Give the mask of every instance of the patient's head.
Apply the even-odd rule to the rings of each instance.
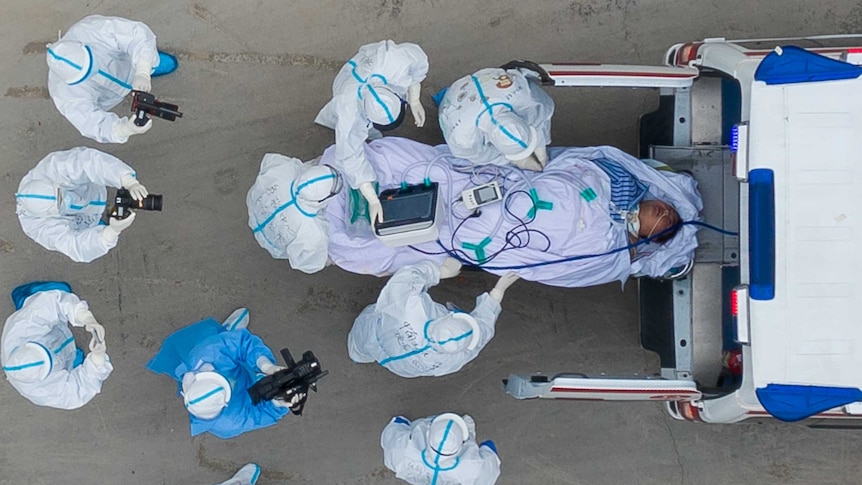
[[[638,236],[643,239],[648,238],[661,233],[675,226],[676,228],[654,239],[654,242],[661,244],[666,242],[672,238],[679,229],[680,217],[678,213],[672,205],[660,200],[643,200],[639,205],[638,215],[640,224]]]

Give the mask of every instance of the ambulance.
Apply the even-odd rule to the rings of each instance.
[[[556,374],[523,369],[504,380],[505,391],[518,399],[644,400],[661,402],[672,418],[709,423],[733,423],[754,418],[769,418],[824,427],[862,427],[862,312],[855,305],[862,302],[862,55],[862,36],[819,36],[802,38],[731,40],[716,38],[675,45],[666,51],[663,66],[540,64],[544,84],[551,86],[607,86],[655,89],[660,93],[659,110],[640,117],[640,157],[656,159],[696,177],[704,200],[703,220],[723,231],[699,230],[696,257],[690,264],[659,279],[638,278],[641,347],[658,354],[660,366],[653,375],[595,375],[549,369]]]

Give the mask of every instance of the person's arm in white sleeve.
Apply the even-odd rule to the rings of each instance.
[[[335,128],[336,135],[335,152],[335,161],[351,188],[358,189],[362,183],[372,183],[378,180],[373,168],[366,158],[365,149],[365,142],[368,136],[368,130],[367,121],[364,115],[360,110],[357,100],[350,99],[348,95],[343,95],[337,100],[338,117]]]
[[[55,301],[58,318],[67,321],[71,325],[75,327],[83,327],[85,323],[78,320],[78,316],[79,312],[88,311],[89,307],[87,302],[81,300],[76,294],[61,291],[56,293],[58,293]]]
[[[381,446],[384,452],[384,465],[388,468],[398,473],[401,462],[402,463],[409,440],[410,434],[410,424],[399,421],[404,418],[394,417],[384,429],[381,436]]]
[[[136,173],[131,167],[114,156],[95,149],[84,147],[79,147],[61,152],[55,152],[38,164],[33,170],[33,174],[58,183],[78,185],[92,183],[120,188],[123,184],[123,176],[135,177]]]
[[[425,79],[429,70],[429,63],[427,55],[418,45],[411,43],[398,44],[399,55],[409,63],[409,75],[411,79],[411,84],[420,83]]]
[[[316,273],[326,267],[328,259],[328,222],[321,217],[309,218],[303,215],[297,215],[305,219],[300,222],[295,221],[298,230],[293,238],[287,245],[286,250],[291,268],[310,274]]]
[[[476,300],[476,306],[470,315],[474,317],[479,327],[481,334],[480,340],[474,350],[478,352],[494,337],[496,321],[502,309],[500,304],[486,292],[478,296]]]
[[[156,34],[144,23],[119,17],[113,17],[94,15],[84,18],[73,27],[75,36],[92,38],[115,50],[125,52],[129,54],[134,64],[143,61],[154,67],[158,65],[158,55],[156,41]]]
[[[391,305],[399,308],[403,306],[408,297],[424,293],[429,288],[438,284],[440,279],[440,266],[430,261],[422,261],[415,264],[402,267],[392,276],[383,289],[377,301],[378,311],[384,312],[385,308]]]
[[[68,410],[80,408],[100,393],[103,381],[107,379],[114,368],[108,359],[103,366],[93,362],[92,354],[88,354],[83,363],[70,371],[60,370],[55,370],[43,381],[30,384],[17,385],[24,395],[39,405]]]
[[[86,93],[74,92],[67,86],[59,81],[53,80],[49,73],[49,91],[53,101],[58,110],[82,135],[101,143],[125,143],[130,136],[117,131],[116,127],[126,122],[128,118],[119,116],[112,112],[104,111],[96,104],[96,100],[88,97]]]
[[[99,225],[82,230],[76,230],[72,228],[68,219],[62,216],[41,218],[37,217],[25,216],[19,218],[23,231],[30,237],[47,249],[61,252],[77,262],[88,263],[104,255],[117,244],[118,239],[114,237],[103,237],[103,232],[107,226]]]
[[[475,483],[477,485],[494,485],[501,474],[500,467],[501,462],[497,454],[489,446],[479,446],[479,453],[483,460],[480,472]]]

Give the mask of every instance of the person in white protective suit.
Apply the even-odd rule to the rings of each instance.
[[[132,90],[151,92],[151,77],[164,75],[174,71],[178,64],[174,56],[157,51],[156,36],[150,28],[141,22],[115,17],[92,15],[77,22],[56,42],[47,46],[48,82],[49,93],[58,110],[86,137],[101,143],[125,143],[131,135],[146,133],[152,126],[152,119],[142,126],[135,126],[133,116],[121,117],[108,111],[118,105]]]
[[[381,438],[385,466],[396,473],[396,477],[413,485],[493,485],[500,475],[500,462],[494,442],[489,440],[477,445],[475,423],[470,415],[459,416],[453,413],[445,413],[436,416],[418,419],[412,422],[401,416],[394,417],[384,429]]]
[[[247,204],[249,215],[249,225],[258,243],[276,259],[288,259],[292,268],[308,273],[313,273],[322,269],[328,264],[327,247],[328,222],[322,210],[329,201],[342,190],[342,176],[329,165],[317,165],[315,161],[304,164],[297,159],[270,153],[264,156],[259,175],[247,195]]]
[[[259,466],[254,463],[249,463],[244,466],[232,477],[226,481],[222,482],[216,485],[255,485],[259,479],[261,471]]]
[[[381,132],[395,129],[403,122],[406,104],[410,107],[416,126],[423,127],[425,120],[425,112],[420,100],[421,83],[425,78],[429,68],[427,56],[418,45],[410,43],[397,44],[389,40],[362,46],[356,55],[342,67],[333,84],[333,98],[317,115],[315,123],[334,129],[336,133],[336,154],[335,165],[344,175],[349,186],[360,191],[368,203],[372,223],[383,220],[381,207],[373,185],[377,178],[372,167],[367,162],[363,148],[366,140],[380,138]]]
[[[127,188],[134,199],[141,200],[148,195],[147,189],[137,180],[135,171],[116,157],[91,148],[80,147],[49,154],[24,176],[16,194],[17,207],[16,211],[23,230],[30,237],[48,250],[59,251],[77,262],[90,262],[104,255],[117,244],[120,233],[129,227],[135,219],[134,211],[124,219],[110,218],[109,225],[102,225],[101,219],[107,204],[107,186]]]
[[[548,160],[546,147],[550,142],[550,129],[554,106],[553,100],[545,93],[536,81],[532,71],[515,69],[487,68],[455,81],[446,91],[439,106],[439,121],[445,140],[454,156],[466,159],[477,165],[492,164],[500,165],[513,164],[521,168],[541,171]]]
[[[348,336],[348,350],[350,358],[357,363],[376,362],[401,377],[442,376],[456,372],[475,358],[494,336],[496,320],[501,311],[501,302],[506,289],[519,278],[513,273],[502,276],[492,290],[477,297],[475,309],[469,313],[458,310],[450,310],[444,305],[434,302],[428,293],[429,288],[438,284],[441,278],[455,277],[462,267],[457,260],[449,258],[440,266],[428,260],[399,269],[382,290],[376,302],[365,308],[357,318]]]
[[[80,300],[66,283],[52,282],[35,282],[15,288],[12,295],[16,310],[6,321],[0,340],[0,360],[8,381],[21,395],[37,405],[63,409],[74,409],[82,407],[100,393],[103,383],[114,370],[106,353],[104,328],[97,322],[85,301]],[[85,358],[82,351],[75,346],[74,337],[68,325],[83,327],[92,334],[89,346],[90,351]]]

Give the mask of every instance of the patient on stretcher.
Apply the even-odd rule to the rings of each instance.
[[[350,272],[386,276],[406,265],[427,259],[440,263],[449,255],[498,275],[515,270],[522,278],[555,286],[580,287],[625,280],[632,274],[660,276],[691,261],[697,244],[695,227],[679,223],[697,219],[703,205],[693,177],[665,170],[658,170],[614,147],[552,148],[545,172],[529,172],[510,167],[476,167],[451,156],[446,145],[432,146],[391,136],[365,145],[367,158],[376,170],[381,190],[431,180],[438,183],[445,214],[437,240],[411,246],[387,247],[372,234],[369,224],[356,219],[349,192],[339,182],[331,146],[320,159],[306,164],[279,155],[267,154],[259,178],[248,194],[249,224],[258,242],[276,258],[288,258],[292,267],[312,274],[331,262]],[[469,211],[460,200],[462,191],[495,180],[503,189],[503,200]]]

